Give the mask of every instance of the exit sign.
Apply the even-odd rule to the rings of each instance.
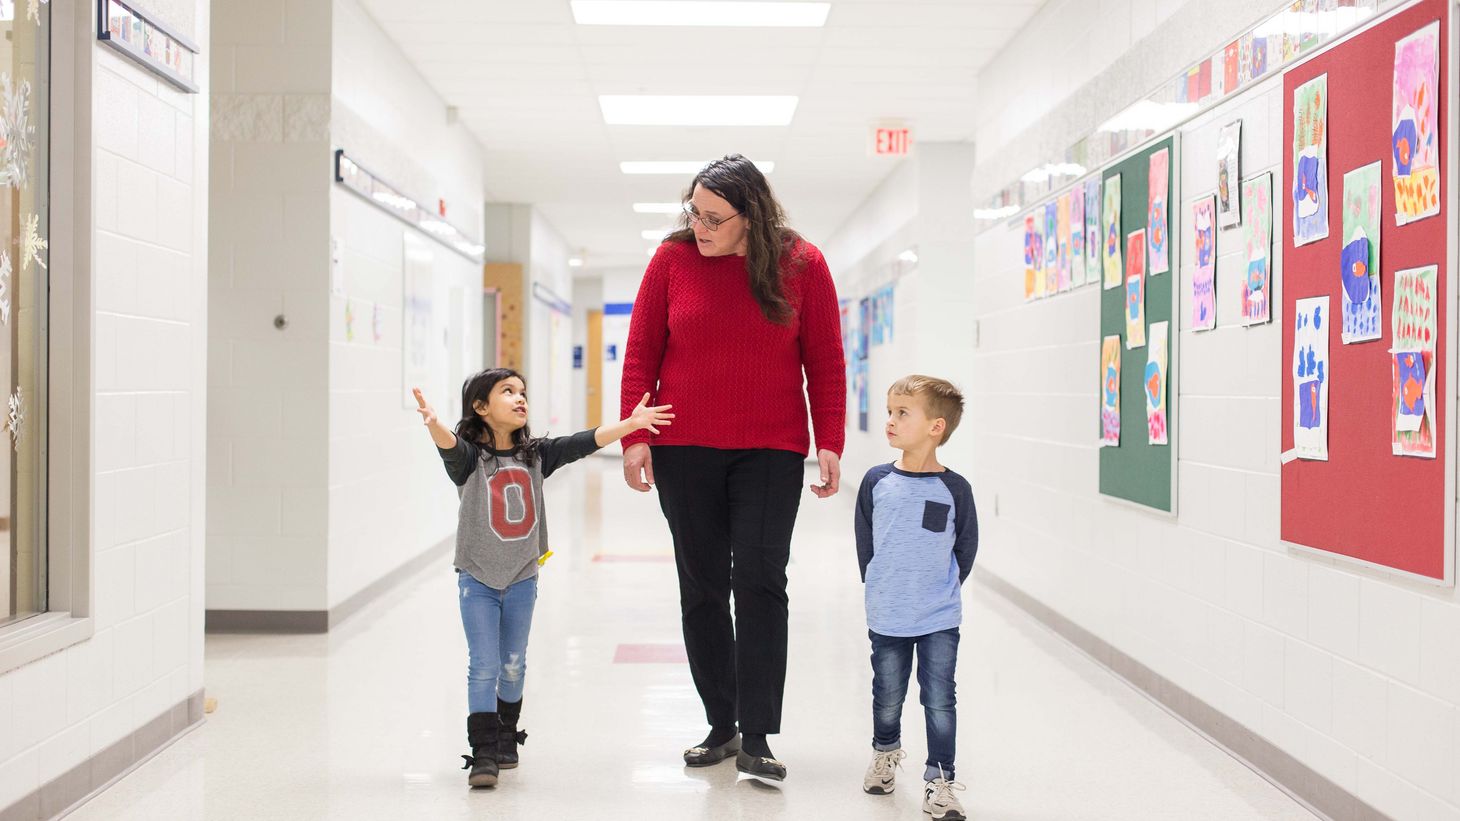
[[[913,133],[910,127],[899,124],[882,124],[872,126],[870,145],[870,155],[880,157],[904,157],[911,153],[913,138]]]

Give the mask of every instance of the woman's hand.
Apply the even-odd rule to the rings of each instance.
[[[676,415],[666,412],[671,409],[673,405],[653,406],[647,406],[651,395],[646,392],[640,402],[636,407],[629,418],[633,430],[648,430],[657,436],[660,432],[657,426],[666,426],[671,424]]]
[[[820,470],[821,484],[809,486],[811,490],[818,498],[825,499],[835,495],[839,491],[840,473],[840,460],[837,454],[829,450],[822,449],[818,453],[818,461]]]
[[[631,446],[625,450],[623,458],[625,480],[629,487],[637,491],[644,492],[650,491],[654,482],[651,451],[649,444],[639,443]]]

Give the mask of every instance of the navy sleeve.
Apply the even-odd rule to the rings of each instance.
[[[976,509],[970,484],[961,476],[948,470],[942,477],[954,499],[955,513],[954,525],[955,533],[954,553],[959,566],[960,582],[966,581],[972,570],[978,546],[978,526]]]
[[[866,571],[874,554],[873,519],[873,490],[878,482],[889,473],[888,466],[879,466],[868,471],[861,484],[857,497],[855,519],[855,534],[857,551],[862,581],[866,581]]]
[[[573,434],[569,436],[542,440],[539,446],[539,455],[542,461],[542,477],[547,478],[560,468],[594,453],[600,449],[596,442],[596,429],[590,429]]]
[[[480,448],[476,445],[457,435],[455,447],[448,449],[437,448],[442,459],[447,473],[455,485],[459,487],[464,485],[479,463],[480,455]]]

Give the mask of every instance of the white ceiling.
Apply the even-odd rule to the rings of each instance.
[[[966,0],[947,2],[834,0],[825,28],[693,28],[576,26],[566,0],[362,0],[363,4],[484,145],[489,201],[533,203],[587,260],[588,270],[645,263],[643,230],[664,225],[664,217],[632,213],[632,202],[677,200],[688,177],[622,175],[617,163],[628,160],[706,160],[732,152],[777,163],[770,180],[796,227],[815,241],[825,241],[892,169],[891,161],[867,157],[867,131],[873,120],[896,117],[912,122],[918,141],[969,140],[976,126],[976,73],[1036,11],[1044,0]],[[713,94],[798,95],[801,101],[789,127],[658,127],[605,125],[596,99],[599,94]]]

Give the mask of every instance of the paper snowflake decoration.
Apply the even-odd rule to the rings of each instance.
[[[31,87],[29,80],[21,79],[17,85],[8,74],[0,74],[0,184],[23,188],[28,182],[28,158],[32,150],[35,129],[29,119],[29,102]]]
[[[11,310],[11,303],[9,289],[12,266],[8,252],[0,248],[0,324],[9,325]]]
[[[14,451],[18,452],[25,418],[23,399],[21,390],[18,386],[15,392],[9,399],[6,425],[12,438]]]
[[[44,3],[48,4],[49,0],[28,0],[28,17],[37,25],[41,25],[40,14],[40,6]]]
[[[25,272],[32,261],[44,270],[47,266],[41,255],[47,250],[48,241],[39,235],[38,226],[38,214],[32,213],[24,221],[21,249],[21,271]]]

